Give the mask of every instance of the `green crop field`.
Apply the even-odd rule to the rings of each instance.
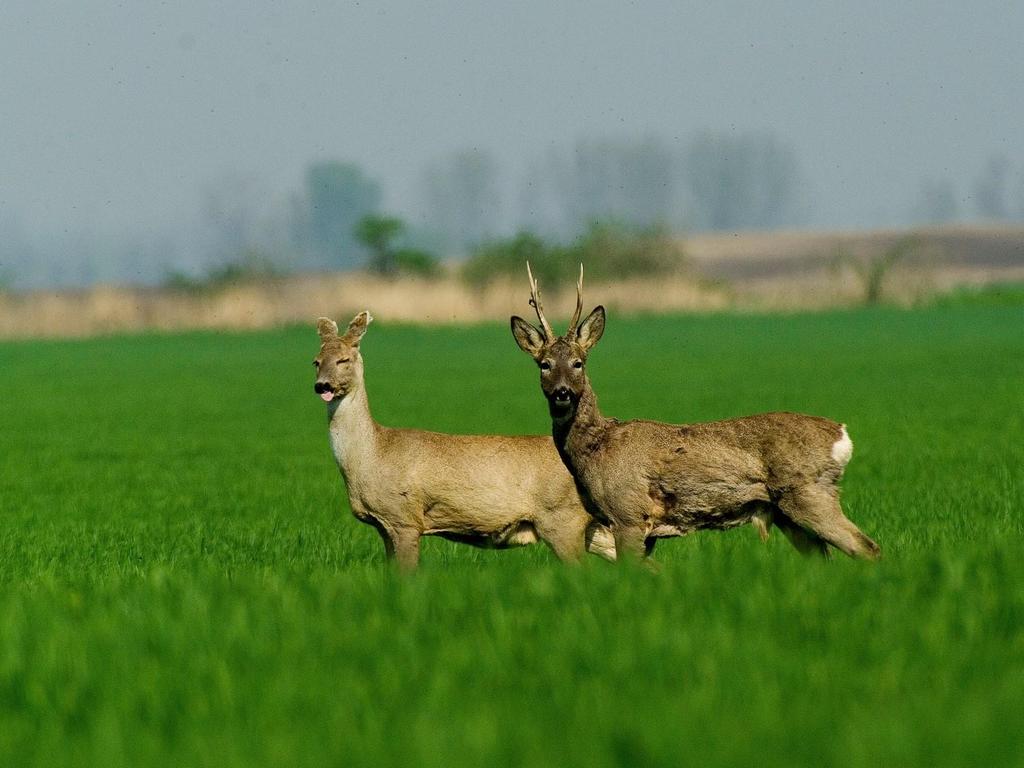
[[[495,553],[430,539],[417,574],[404,579],[386,567],[377,534],[351,517],[327,441],[325,408],[312,391],[316,335],[312,327],[253,334],[202,333],[0,345],[0,766],[522,765],[537,766],[692,765],[794,766],[1023,765],[1024,743],[1024,311],[1019,305],[869,311],[777,317],[733,316],[622,319],[611,313],[607,333],[591,357],[590,374],[606,415],[686,422],[786,408],[846,421],[856,446],[843,486],[847,513],[884,548],[878,564],[802,559],[777,532],[765,546],[751,527],[661,542],[659,574],[589,559],[580,567],[563,567],[541,546]],[[549,427],[533,363],[517,349],[505,325],[427,329],[375,323],[363,343],[371,407],[381,423],[459,432],[542,433]]]

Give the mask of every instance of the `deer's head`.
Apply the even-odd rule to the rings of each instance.
[[[338,325],[331,319],[324,317],[319,318],[317,327],[321,342],[319,354],[313,361],[317,374],[314,390],[325,402],[330,402],[336,398],[343,398],[362,377],[362,362],[359,350],[360,341],[372,319],[369,311],[362,311],[353,318],[344,335],[339,335]]]
[[[542,390],[549,403],[549,409],[553,419],[563,421],[573,418],[580,398],[587,387],[586,362],[589,351],[602,336],[605,326],[605,309],[598,305],[581,324],[583,269],[582,263],[577,284],[577,301],[575,311],[565,334],[557,337],[544,314],[537,284],[527,263],[531,292],[530,304],[536,311],[540,329],[517,316],[511,318],[512,333],[519,347],[534,359],[540,370]]]

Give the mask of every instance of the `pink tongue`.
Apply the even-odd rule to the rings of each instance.
[[[321,393],[321,398],[326,402],[330,402],[334,397],[334,392],[328,390]]]

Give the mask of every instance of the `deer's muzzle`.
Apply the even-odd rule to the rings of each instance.
[[[560,407],[568,407],[572,402],[572,393],[569,388],[563,386],[555,389],[551,394],[550,398],[552,403]]]
[[[334,398],[335,393],[331,385],[325,381],[317,381],[314,385],[314,390],[325,402],[329,402]]]

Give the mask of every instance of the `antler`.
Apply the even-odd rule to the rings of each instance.
[[[576,331],[581,316],[583,305],[582,295],[583,279],[583,265],[581,262],[579,277],[577,283],[577,300],[576,307],[568,328],[567,335],[571,337]]]
[[[544,315],[540,300],[538,285],[533,275],[528,261],[527,267],[531,290],[531,296],[529,303],[535,310],[543,331],[547,340],[550,341],[556,338],[554,331]]]

